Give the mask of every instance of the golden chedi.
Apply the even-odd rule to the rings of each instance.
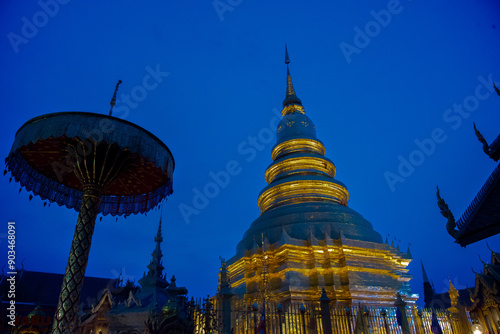
[[[335,179],[336,168],[332,161],[325,157],[325,148],[316,135],[316,129],[310,118],[306,115],[300,99],[295,94],[288,67],[289,59],[286,53],[287,73],[286,97],[283,102],[282,119],[277,127],[277,142],[271,152],[272,162],[265,172],[265,178],[268,185],[260,193],[258,203],[261,213],[246,232],[237,247],[237,254],[227,262],[229,275],[232,287],[237,296],[251,302],[264,298],[283,303],[294,301],[318,301],[324,287],[329,298],[340,303],[363,303],[377,305],[393,305],[399,291],[407,302],[414,302],[419,296],[412,295],[409,286],[410,278],[407,267],[411,260],[410,252],[404,253],[385,242],[368,221],[347,206],[349,194],[345,185]]]

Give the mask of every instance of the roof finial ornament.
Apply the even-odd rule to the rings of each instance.
[[[486,242],[487,248],[493,253],[494,253],[493,249],[489,246],[488,242]]]
[[[480,261],[483,265],[483,266],[487,267],[488,265],[488,264],[484,262],[481,258],[480,254],[478,254],[479,259]]]
[[[437,185],[436,189],[437,189],[436,195],[438,200],[437,202],[438,206],[440,209],[443,216],[448,219],[446,226],[446,228],[449,234],[456,239],[457,239],[459,231],[455,229],[456,225],[455,219],[453,214],[444,200],[441,198],[440,193],[439,187]]]
[[[283,102],[283,106],[282,115],[285,116],[292,113],[298,112],[304,114],[304,108],[302,107],[302,103],[300,99],[296,95],[293,85],[290,73],[288,64],[290,63],[289,55],[288,54],[287,46],[285,43],[285,63],[287,66],[287,79],[286,96]]]
[[[114,93],[110,102],[110,106],[109,116],[112,116],[112,110],[116,103],[116,97],[119,85],[123,82],[120,80],[119,79],[115,87]]]
[[[475,132],[476,136],[483,146],[483,150],[489,157],[495,161],[498,161],[499,159],[498,152],[495,153],[495,149],[494,151],[487,142],[484,137],[477,128],[474,122],[473,121],[473,125]]]
[[[161,213],[159,221],[159,224],[156,237],[155,238],[155,242],[160,243],[163,241],[162,232],[161,227],[162,229],[162,210]],[[158,246],[159,248],[159,243]]]
[[[227,265],[225,260],[226,259],[222,257],[220,256],[219,255],[219,259],[221,263],[221,269],[224,269],[222,268],[226,269]]]

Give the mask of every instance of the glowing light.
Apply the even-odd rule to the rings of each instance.
[[[347,189],[341,185],[333,182],[328,182],[316,180],[299,180],[280,184],[279,184],[265,191],[259,196],[258,203],[259,209],[263,212],[278,206],[290,204],[309,202],[321,201],[337,203],[346,206],[349,198],[349,195]]]
[[[278,157],[283,155],[288,154],[299,152],[308,153],[315,153],[324,156],[325,152],[325,148],[321,142],[316,140],[301,138],[303,139],[292,139],[279,144],[274,147],[272,151],[271,157],[274,162]]]
[[[287,115],[288,114],[297,112],[300,113],[305,114],[305,110],[304,110],[303,106],[298,105],[294,104],[290,104],[292,105],[287,105],[287,106],[283,108],[281,112],[283,116]]]
[[[482,334],[483,332],[483,327],[479,324],[474,324],[471,329],[472,329],[473,333],[476,334]]]
[[[244,289],[248,298],[255,294],[259,294],[263,283],[261,275],[263,261],[267,258],[266,264],[269,270],[269,279],[274,282],[270,292],[275,299],[285,298],[318,299],[318,286],[328,284],[333,288],[338,301],[362,301],[368,304],[393,303],[393,297],[402,282],[411,280],[411,275],[407,274],[406,266],[410,261],[403,261],[395,250],[371,248],[372,243],[366,242],[364,247],[343,245],[338,246],[296,245],[285,244],[262,253],[257,253],[241,258],[227,268],[234,289]],[[335,281],[343,282],[344,277],[348,277],[348,281],[339,285],[330,285]],[[281,291],[284,286],[288,287],[286,292]],[[351,240],[344,238],[345,243]],[[342,258],[346,261],[342,265]]]
[[[271,165],[265,172],[265,181],[269,184],[279,176],[280,178],[284,175],[290,176],[296,173],[315,172],[333,178],[335,177],[336,169],[332,162],[322,157],[302,156],[287,159]]]

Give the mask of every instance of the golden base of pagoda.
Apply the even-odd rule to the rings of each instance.
[[[228,266],[229,275],[232,287],[235,293],[246,300],[261,300],[265,290],[266,298],[282,303],[294,301],[318,301],[324,287],[329,298],[339,303],[350,304],[358,303],[384,306],[393,305],[398,291],[407,287],[411,277],[408,273],[407,266],[411,260],[408,255],[384,244],[351,240],[353,245],[348,245],[349,241],[344,239],[342,245],[309,245],[301,246],[286,244],[263,252],[260,248],[254,253],[240,258]],[[409,302],[415,301],[418,296],[408,297]],[[267,272],[263,272],[264,267]]]

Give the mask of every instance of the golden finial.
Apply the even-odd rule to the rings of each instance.
[[[119,80],[116,85],[115,88],[114,93],[110,102],[110,106],[109,116],[113,115],[112,114],[112,110],[116,103],[116,97],[119,85],[123,82],[120,80]]]

